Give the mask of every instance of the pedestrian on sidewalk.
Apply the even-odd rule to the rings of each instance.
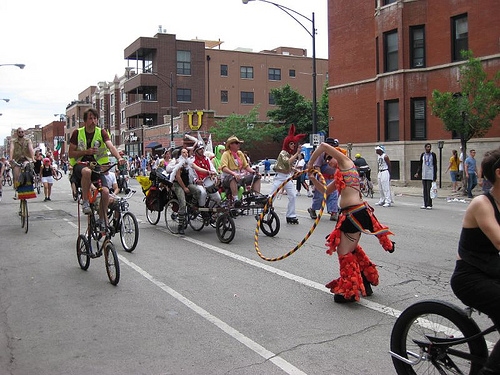
[[[467,180],[467,192],[469,198],[473,198],[472,191],[477,184],[477,165],[475,157],[476,153],[475,149],[471,149],[469,157],[467,157],[464,163],[464,169]]]
[[[457,150],[452,150],[452,155],[449,162],[449,165],[445,173],[449,171],[450,171],[450,176],[452,183],[452,192],[455,193],[459,190],[458,185],[459,177],[459,173],[460,159],[459,159]]]
[[[378,176],[377,176],[380,195],[380,198],[376,205],[386,207],[390,207],[392,203],[392,198],[390,184],[390,175],[391,163],[389,158],[385,152],[385,147],[381,145],[375,146],[375,150],[378,156],[377,160],[378,170]]]
[[[268,158],[266,158],[263,163],[264,167],[264,181],[270,182],[271,181],[270,172],[271,163]]]
[[[313,163],[314,169],[319,170],[323,175],[327,184],[330,184],[334,179],[336,167],[335,161],[331,161],[331,156],[323,152]],[[338,191],[335,190],[327,195],[326,205],[327,211],[330,215],[330,220],[333,221],[337,220],[338,216]],[[311,219],[315,220],[317,217],[316,211],[321,208],[323,197],[323,192],[315,188],[314,191],[312,201],[312,206],[308,209]],[[333,147],[339,147],[338,139],[328,138],[324,141]],[[311,165],[311,160],[309,162]]]
[[[425,146],[425,152],[421,154],[419,164],[419,168],[415,174],[415,178],[421,177],[422,181],[423,191],[423,198],[424,202],[420,209],[425,209],[432,210],[431,186],[433,181],[434,183],[437,179],[437,158],[435,153],[431,151],[431,144],[426,142]]]

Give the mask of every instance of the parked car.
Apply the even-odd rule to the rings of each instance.
[[[258,161],[252,165],[252,168],[256,170],[261,174],[264,174],[264,160],[260,160]],[[271,164],[270,169],[270,174],[273,175],[275,174],[274,167],[276,163],[276,161],[278,160],[269,158],[268,160],[269,160]]]

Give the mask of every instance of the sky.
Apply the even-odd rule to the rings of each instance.
[[[241,0],[151,0],[146,2],[125,0],[89,0],[75,3],[67,0],[27,0],[23,1],[0,1],[0,64],[26,64],[22,70],[14,66],[0,66],[0,145],[11,132],[11,128],[44,126],[58,119],[54,114],[64,114],[67,104],[76,99],[83,90],[102,81],[112,81],[116,75],[122,76],[128,63],[124,58],[124,49],[140,37],[155,37],[161,24],[162,30],[182,40],[200,39],[224,41],[220,49],[248,48],[256,52],[281,46],[294,47],[307,49],[308,56],[312,58],[312,38],[296,21],[272,4],[253,0],[244,5]],[[316,42],[316,57],[328,58],[327,15],[327,0],[275,0],[274,2],[292,9],[310,18],[315,12]],[[297,16],[308,30],[312,30],[312,22]]]

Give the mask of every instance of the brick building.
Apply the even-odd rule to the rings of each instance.
[[[145,136],[145,129],[170,123],[170,115],[176,118],[176,124],[184,124],[189,115],[178,118],[180,113],[194,113],[195,118],[198,112],[210,114],[211,121],[201,123],[200,127],[196,129],[191,125],[190,130],[209,131],[215,117],[220,118],[234,113],[245,114],[259,104],[260,120],[265,120],[267,111],[275,107],[269,90],[276,88],[289,84],[307,98],[312,98],[312,59],[307,57],[305,50],[301,49],[281,47],[271,51],[264,51],[257,53],[246,51],[229,51],[211,48],[220,44],[197,40],[191,41],[177,40],[175,35],[159,33],[152,38],[140,37],[124,50],[124,58],[129,61],[128,72],[129,77],[124,83],[123,88],[127,97],[125,112],[126,129],[124,136],[125,150],[131,154],[144,154],[147,145],[154,141],[150,135]],[[323,86],[320,81],[326,79],[328,66],[326,59],[317,59],[317,71],[318,75],[317,98],[321,96]],[[182,133],[176,125],[176,143],[181,144]],[[163,126],[165,130],[170,134],[170,126]],[[168,146],[161,140],[162,146]]]
[[[58,153],[63,154],[67,152],[67,148],[65,144],[65,131],[66,121],[54,121],[42,127],[42,141],[46,147],[52,149],[50,150],[55,150],[59,143],[61,143],[61,147]]]
[[[342,1],[329,0],[329,84],[330,136],[337,138],[344,144],[351,143],[353,153],[361,153],[373,167],[376,157],[373,147],[378,143],[384,144],[393,163],[392,178],[406,184],[411,181],[425,142],[433,143],[433,150],[438,153],[437,140],[444,140],[443,159],[443,171],[447,166],[452,149],[459,149],[459,142],[450,132],[446,132],[441,120],[431,115],[430,102],[433,90],[458,92],[459,65],[464,64],[459,51],[469,49],[482,60],[484,68],[490,78],[500,70],[500,8],[497,0],[386,0],[366,1],[362,0]],[[478,149],[478,161],[482,156],[482,152],[500,146],[500,119],[497,118],[489,132],[482,138],[469,141],[469,146]],[[450,179],[443,174],[443,181]]]

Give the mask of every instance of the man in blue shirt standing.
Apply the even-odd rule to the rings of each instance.
[[[470,156],[465,159],[464,166],[465,173],[467,180],[467,192],[469,198],[473,198],[472,191],[477,184],[477,170],[475,157],[476,153],[475,149],[470,149]]]

